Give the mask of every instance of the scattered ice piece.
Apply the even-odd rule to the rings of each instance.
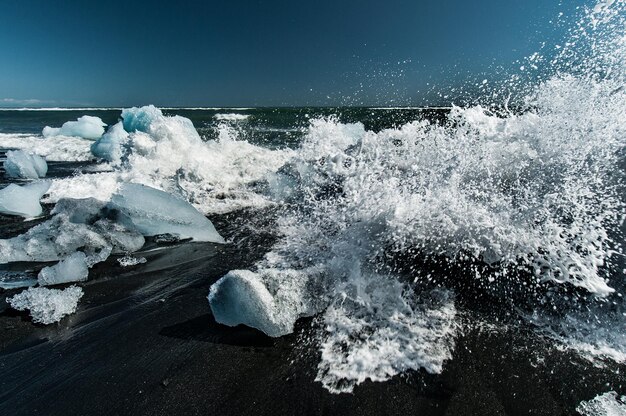
[[[142,257],[135,257],[128,255],[117,260],[121,267],[131,267],[136,265],[143,264],[147,262],[146,258]]]
[[[32,153],[20,150],[16,150],[14,151],[8,151],[6,154],[7,159],[4,161],[3,166],[5,170],[5,175],[12,178],[35,179],[41,178],[46,176],[48,168],[46,161],[41,157]]]
[[[28,218],[39,216],[43,211],[40,202],[41,197],[47,192],[50,186],[49,182],[38,182],[22,186],[11,184],[0,190],[0,213],[8,215],[14,215],[21,216]]]
[[[128,132],[125,131],[122,122],[118,122],[118,123],[110,127],[106,133],[99,139],[91,145],[91,151],[93,155],[101,159],[111,162],[118,163],[121,161],[123,154],[123,146],[128,142],[129,136]]]
[[[48,324],[54,323],[59,321],[65,316],[74,313],[76,310],[78,302],[83,295],[83,291],[80,287],[72,286],[63,290],[43,288],[30,288],[6,300],[13,308],[20,311],[29,310],[33,321],[37,323]]]
[[[220,236],[211,222],[191,205],[185,201],[167,193],[147,186],[130,183],[123,183],[117,193],[112,197],[109,207],[120,211],[119,221],[127,227],[135,229],[146,236],[169,233],[178,235],[182,238],[191,238],[197,241],[206,241],[220,243],[224,243],[224,239]]]
[[[615,416],[626,415],[626,396],[619,397],[615,391],[611,391],[597,396],[591,400],[581,402],[576,409],[577,412],[584,416]]]
[[[78,252],[73,253],[55,265],[43,268],[38,275],[38,281],[40,285],[45,286],[73,282],[86,281],[89,273],[87,259],[86,255],[82,252],[78,251]]]
[[[64,123],[62,127],[58,128],[55,128],[47,126],[43,129],[42,133],[44,137],[63,136],[68,136],[79,137],[91,140],[96,140],[104,134],[104,127],[107,125],[98,117],[85,115],[79,118],[75,121],[69,121]]]
[[[232,270],[215,283],[211,288],[208,297],[210,306],[216,321],[224,325],[233,326],[243,324],[260,330],[271,337],[277,337],[291,333],[297,318],[314,315],[318,309],[309,304],[306,298],[307,279],[305,273],[293,270],[286,270],[268,269],[257,273],[246,270]]]

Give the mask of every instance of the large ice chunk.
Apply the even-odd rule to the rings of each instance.
[[[63,290],[43,288],[30,288],[6,300],[13,308],[20,311],[29,310],[33,321],[37,323],[48,324],[54,323],[59,321],[65,316],[76,312],[78,302],[83,295],[83,291],[80,287],[72,286]]]
[[[315,305],[316,299],[308,298],[306,290],[314,287],[303,271],[289,270],[266,269],[257,273],[246,270],[234,270],[229,272],[213,285],[208,296],[209,303],[215,319],[219,323],[230,326],[242,324],[258,329],[270,336],[277,337],[293,332],[294,324],[298,318],[315,314],[319,309],[319,305]]]
[[[128,142],[129,134],[124,129],[123,122],[118,122],[118,123],[110,127],[106,133],[99,139],[91,145],[91,151],[93,155],[99,158],[110,162],[119,163],[123,157],[124,145]]]
[[[163,115],[161,110],[152,105],[141,107],[133,107],[129,109],[123,109],[121,117],[122,115],[124,129],[128,132],[133,132],[138,131],[148,133],[150,127],[156,120],[163,119]]]
[[[191,238],[197,241],[204,241],[220,243],[224,243],[224,239],[220,236],[211,222],[191,205],[185,201],[167,193],[147,186],[131,183],[123,183],[117,193],[113,196],[109,205],[110,208],[119,211],[120,215],[119,221],[128,228],[135,229],[147,237],[160,234],[173,234],[183,238]]]
[[[85,138],[83,139],[95,140],[101,137],[105,132],[104,127],[107,125],[98,117],[85,115],[79,118],[75,121],[70,121],[66,122],[59,128],[55,128],[47,126],[43,129],[42,133],[44,137],[63,136],[71,136]]]
[[[16,150],[14,151],[9,151],[5,154],[7,158],[3,164],[6,176],[13,178],[36,179],[43,177],[47,174],[48,167],[46,161],[41,157],[35,154],[20,150]]]
[[[38,281],[40,285],[45,286],[71,282],[86,281],[89,275],[87,256],[82,252],[78,251],[70,255],[55,265],[43,268],[38,275]]]
[[[0,190],[0,213],[10,215],[22,216],[27,218],[39,216],[42,212],[42,207],[39,202],[41,198],[48,190],[51,185],[47,182],[38,182],[32,184],[21,186],[15,184],[11,184]]]

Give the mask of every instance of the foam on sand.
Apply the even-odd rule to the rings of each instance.
[[[576,409],[578,413],[584,416],[622,416],[626,414],[626,396],[619,396],[615,391],[611,391],[597,396],[591,400],[581,402]]]
[[[43,288],[30,288],[6,300],[13,308],[21,311],[28,310],[34,322],[44,324],[51,324],[59,321],[65,316],[74,313],[77,308],[78,302],[83,295],[83,291],[80,287],[72,286],[63,290]]]

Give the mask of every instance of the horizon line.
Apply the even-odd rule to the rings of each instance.
[[[241,111],[262,109],[317,108],[325,108],[329,109],[338,108],[358,108],[380,110],[408,110],[431,109],[450,109],[454,106],[391,106],[387,107],[383,106],[360,106],[341,105],[337,106],[267,106],[245,107],[166,107],[154,106],[162,110],[228,110],[234,110]],[[133,106],[121,107],[117,106],[113,107],[98,106],[90,107],[85,106],[81,107],[0,107],[0,111],[101,111],[122,110],[138,106]]]

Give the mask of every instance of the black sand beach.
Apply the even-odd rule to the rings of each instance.
[[[422,371],[405,374],[383,383],[366,382],[356,387],[353,394],[331,394],[315,381],[319,353],[311,330],[315,320],[300,320],[294,334],[274,339],[247,327],[230,328],[215,323],[205,297],[211,285],[230,269],[244,267],[260,254],[264,239],[243,246],[185,243],[158,249],[149,244],[138,256],[144,256],[149,262],[127,269],[121,268],[113,258],[93,269],[89,281],[82,285],[85,292],[77,313],[51,326],[34,325],[27,315],[8,309],[4,299],[11,291],[2,294],[0,320],[0,415],[112,415],[170,415],[175,414],[268,415],[289,414],[332,415],[345,414],[398,415],[411,414],[434,415],[576,415],[575,408],[581,402],[613,388],[622,394],[626,391],[626,366],[598,368],[574,353],[556,349],[554,344],[518,327],[473,326],[462,330],[451,360],[446,363],[442,375],[432,375]],[[215,220],[218,229],[226,223]]]

